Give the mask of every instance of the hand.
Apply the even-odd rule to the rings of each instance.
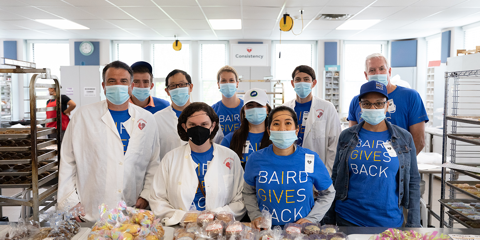
[[[139,197],[137,200],[136,205],[135,203],[135,207],[141,209],[145,209],[147,208],[149,204],[148,201],[143,198]]]
[[[70,116],[70,112],[65,111],[64,113],[65,115]]]
[[[80,216],[84,217],[85,215],[83,204],[82,206],[81,203],[79,203],[71,209],[70,208],[70,212],[74,212],[75,213],[74,216],[75,216],[74,219],[78,222],[84,222],[84,221],[80,219]]]
[[[251,225],[254,229],[260,230],[260,226],[259,228],[261,221],[264,219],[261,217],[256,218],[253,222],[252,220]]]
[[[304,218],[300,219],[295,223],[297,224],[312,223],[312,222]]]

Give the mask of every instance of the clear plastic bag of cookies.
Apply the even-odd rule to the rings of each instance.
[[[271,229],[272,223],[272,216],[270,212],[264,209],[261,213],[262,213],[262,219],[259,224],[259,228],[264,229]]]
[[[260,231],[257,235],[256,239],[259,240],[274,240],[273,235],[273,231],[271,230],[263,230],[265,231]]]
[[[187,212],[186,212],[180,222],[180,224],[182,227],[186,227],[188,224],[193,223],[197,223],[198,215],[199,217],[200,212],[196,210],[192,210]]]
[[[302,230],[302,225],[294,223],[287,223],[286,225],[285,223],[284,229],[287,234],[301,234]]]
[[[233,237],[236,240],[240,239],[241,235],[244,230],[244,225],[241,223],[237,221],[231,221],[227,226],[225,231],[226,239],[229,240]]]
[[[211,211],[205,210],[206,211],[202,211],[198,216],[197,220],[197,224],[202,227],[206,227],[209,223],[213,222],[215,218],[215,213]]]
[[[231,222],[235,220],[234,217],[234,216],[231,212],[221,211],[223,212],[218,212],[216,215],[216,220],[220,220],[224,222],[225,224],[229,224]]]
[[[302,224],[302,233],[307,234],[305,235],[319,234],[321,233],[321,229],[319,225],[315,223],[306,223]]]
[[[206,235],[211,238],[217,238],[220,236],[224,236],[224,231],[226,226],[225,223],[219,220],[215,220],[215,221],[209,223],[204,227],[205,229]]]

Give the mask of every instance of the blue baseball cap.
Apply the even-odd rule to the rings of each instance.
[[[376,92],[381,94],[385,96],[387,99],[388,101],[388,96],[387,87],[383,84],[377,81],[368,81],[368,82],[362,85],[360,91],[359,100],[361,100],[363,96],[369,93]]]
[[[131,65],[132,70],[136,67],[145,67],[150,71],[148,72],[152,73],[152,67],[148,62],[142,61],[138,61]]]

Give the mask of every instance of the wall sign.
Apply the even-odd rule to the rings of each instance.
[[[235,66],[268,66],[268,44],[232,44],[230,53],[231,57],[230,65]]]
[[[96,97],[96,87],[84,87],[84,97]]]

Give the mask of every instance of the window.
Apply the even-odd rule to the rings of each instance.
[[[112,54],[113,52],[112,60],[114,61],[118,60],[124,62],[129,66],[138,61],[142,61],[142,43],[140,42],[134,42],[114,41],[113,44],[113,49]]]
[[[428,67],[428,62],[432,61],[436,61],[441,60],[441,37],[440,33],[429,38],[427,38],[427,65]]]
[[[480,26],[475,26],[477,27],[468,28],[470,27],[464,27],[465,33],[465,49],[468,50],[472,50],[476,49],[476,46],[480,46]]]
[[[300,41],[292,42],[285,41],[281,43],[276,41],[273,45],[273,54],[272,58],[273,68],[273,76],[274,80],[280,80],[284,81],[285,100],[287,101],[295,98],[296,94],[290,83],[292,79],[292,73],[295,68],[300,65],[306,65],[310,66],[314,69],[318,79],[319,74],[323,74],[316,71],[316,42],[312,41],[298,42]],[[311,92],[315,95],[318,91],[314,90]],[[316,88],[321,87],[319,84]]]
[[[389,59],[386,53],[386,42],[365,42],[351,41],[353,42],[346,41],[344,47],[344,53],[342,71],[343,76],[341,79],[340,104],[340,110],[342,114],[348,113],[350,103],[353,97],[359,94],[360,88],[366,81],[364,73],[365,69],[365,60],[367,56],[373,53],[382,53],[387,59]]]
[[[217,42],[207,43],[200,43],[200,71],[201,79],[203,87],[203,101],[208,104],[211,105],[217,102],[221,99],[222,95],[218,89],[217,82],[217,73],[220,68],[228,64],[227,59],[227,42]]]
[[[166,43],[152,43],[153,61],[153,73],[155,77],[164,78],[168,75],[168,73],[175,69],[180,69],[185,71],[190,74],[191,72],[191,65],[190,61],[191,59],[190,48],[190,44],[186,43],[182,43],[182,49],[179,51],[175,51],[172,47],[172,42]]]

